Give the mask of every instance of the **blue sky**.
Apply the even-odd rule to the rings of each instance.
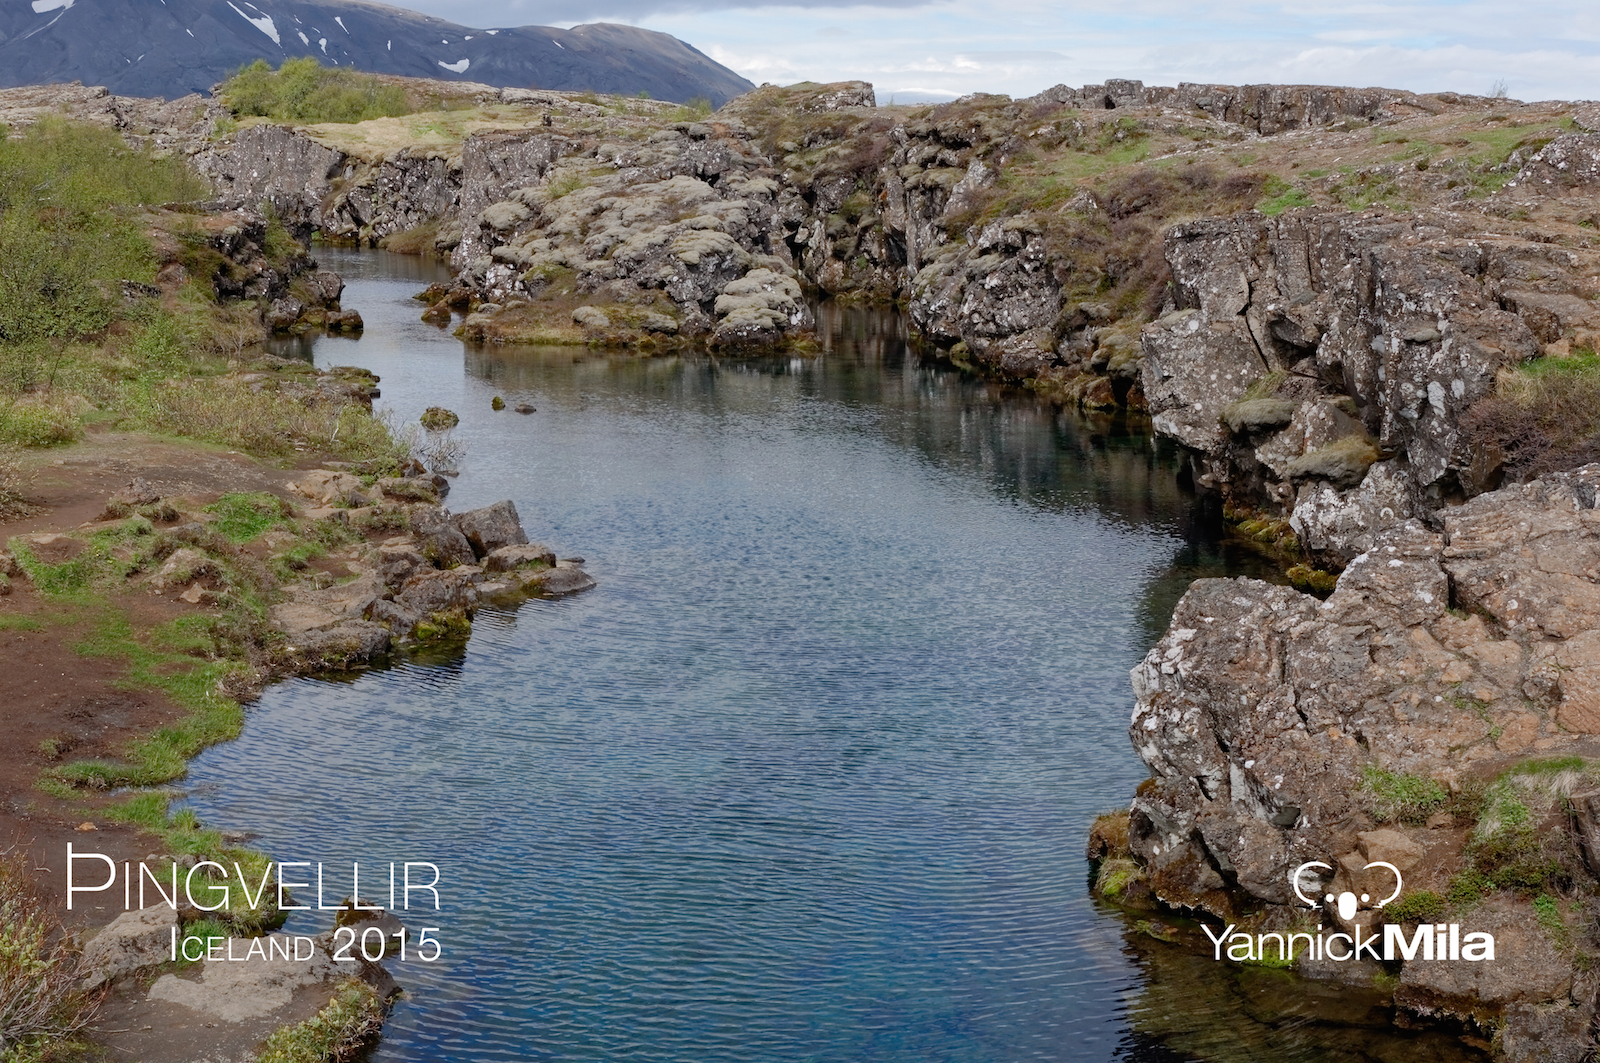
[[[880,7],[821,2],[804,5],[740,6],[733,0],[411,0],[406,5],[476,27],[614,21],[672,33],[757,83],[862,79],[875,83],[880,100],[945,99],[979,90],[1025,96],[1058,83],[1076,85],[1124,76],[1164,85],[1182,81],[1346,84],[1486,94],[1502,79],[1513,97],[1526,100],[1600,98],[1600,3],[1534,1],[1523,5],[1476,2],[1344,3],[1123,0],[1114,4],[1001,0],[985,4],[903,2]]]

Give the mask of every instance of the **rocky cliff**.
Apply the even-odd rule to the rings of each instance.
[[[1457,1018],[1499,1038],[1505,1059],[1578,1059],[1591,1048],[1595,1009],[1594,920],[1600,908],[1600,651],[1600,465],[1487,493],[1444,512],[1440,532],[1410,520],[1385,529],[1347,568],[1327,601],[1255,580],[1199,580],[1180,602],[1167,633],[1132,675],[1137,698],[1129,735],[1153,774],[1130,806],[1127,847],[1154,899],[1255,930],[1308,929],[1312,921],[1373,932],[1384,924],[1453,923],[1495,934],[1495,963],[1301,963],[1309,973],[1362,981],[1399,972],[1393,998],[1402,1015]],[[1352,914],[1306,904],[1348,891],[1368,899]],[[1399,904],[1381,910],[1395,880],[1376,860],[1404,875]],[[1294,869],[1314,862],[1304,874],[1296,897]]]

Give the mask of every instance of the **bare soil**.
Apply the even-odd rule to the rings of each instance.
[[[37,887],[50,905],[76,930],[96,929],[122,913],[120,904],[77,896],[69,913],[64,900],[66,844],[134,862],[160,851],[155,837],[99,814],[108,799],[87,793],[62,801],[35,788],[40,773],[58,760],[117,756],[128,741],[180,717],[182,711],[160,692],[123,688],[125,666],[117,660],[80,654],[74,647],[88,635],[87,622],[40,599],[27,580],[17,580],[0,605],[0,849],[23,847],[32,857]],[[27,493],[31,513],[0,525],[0,545],[19,534],[67,531],[99,518],[110,495],[138,476],[166,497],[182,497],[203,505],[227,491],[266,491],[282,495],[295,470],[266,466],[236,451],[102,431],[73,446],[43,453]],[[180,1005],[147,1002],[139,984],[119,984],[105,1003],[91,1034],[114,1062],[241,1059],[275,1027],[311,1016],[326,1000],[327,992],[304,991],[283,1011],[257,1022],[221,1026]],[[130,602],[136,623],[156,624],[191,606],[152,597]]]

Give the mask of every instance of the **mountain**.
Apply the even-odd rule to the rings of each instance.
[[[717,105],[755,86],[673,36],[626,26],[600,23],[561,29],[537,26],[473,29],[404,9],[356,0],[45,0],[0,0],[0,88],[81,80],[122,95],[175,97],[207,89],[258,57],[276,66],[287,58],[307,55],[370,72],[477,82],[489,85],[637,94],[679,102],[702,95]]]

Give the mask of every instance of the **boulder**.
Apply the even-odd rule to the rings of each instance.
[[[198,579],[220,575],[220,571],[214,561],[196,549],[183,547],[171,554],[150,579],[149,586],[158,592],[177,587],[186,586]]]
[[[561,560],[553,569],[522,569],[518,573],[524,589],[547,595],[568,595],[597,587],[597,582],[576,563]]]
[[[161,500],[161,495],[142,478],[136,477],[108,498],[108,507],[117,506],[132,508],[155,504]]]
[[[514,503],[509,500],[503,500],[490,506],[457,515],[455,522],[479,559],[504,546],[522,545],[528,542]]]
[[[543,544],[530,543],[504,546],[489,552],[483,559],[483,568],[486,572],[497,573],[535,565],[541,565],[547,568],[554,568],[557,563],[556,554]]]
[[[304,279],[306,290],[321,306],[331,309],[337,307],[345,285],[339,274],[328,270],[318,270],[307,275]]]
[[[301,301],[291,296],[285,296],[274,301],[265,314],[264,322],[271,331],[288,331],[297,323],[306,312],[306,307]]]
[[[439,510],[429,510],[413,516],[413,531],[418,540],[422,554],[430,561],[441,568],[448,568],[462,564],[472,564],[476,559],[473,547],[456,523]]]
[[[459,424],[459,416],[454,412],[442,407],[433,406],[426,409],[419,419],[421,426],[429,432],[450,430]]]
[[[358,310],[348,309],[328,315],[326,322],[327,330],[334,332],[355,333],[364,331],[364,321]]]
[[[83,949],[83,966],[87,972],[86,981],[89,988],[94,988],[139,969],[165,963],[170,957],[172,929],[179,925],[179,912],[164,903],[142,909],[125,912],[97,933]]]
[[[268,1016],[291,1003],[297,990],[335,980],[355,972],[349,969],[353,965],[335,963],[324,945],[314,944],[309,959],[301,961],[274,956],[257,956],[246,962],[205,962],[199,977],[192,980],[169,974],[161,976],[149,990],[148,1000],[170,1002],[185,1007],[214,1022],[239,1023]],[[245,955],[250,946],[248,939],[232,939],[227,946],[237,955]]]
[[[477,597],[474,588],[474,580],[462,573],[462,568],[444,571],[430,570],[413,575],[394,596],[394,603],[409,612],[424,616],[435,613],[470,610],[476,603]]]
[[[387,627],[364,620],[345,620],[333,627],[305,632],[289,650],[301,658],[332,667],[342,667],[382,656],[390,650],[391,634]]]
[[[317,469],[306,473],[300,480],[287,484],[290,490],[324,507],[333,507],[361,505],[371,500],[363,493],[361,480],[353,474],[341,470]]]
[[[1387,862],[1403,873],[1418,865],[1425,856],[1425,848],[1401,832],[1391,829],[1374,830],[1357,834],[1361,856],[1368,862]]]

